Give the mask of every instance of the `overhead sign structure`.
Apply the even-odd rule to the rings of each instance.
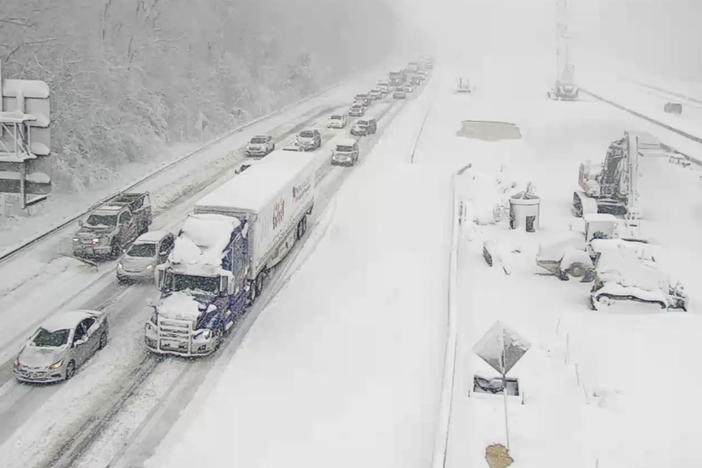
[[[503,391],[505,420],[506,442],[507,447],[509,450],[509,433],[507,403],[507,386],[506,375],[531,347],[531,344],[514,330],[498,320],[473,347],[474,352],[494,369],[501,374],[503,381]]]
[[[23,208],[44,199],[51,190],[50,135],[50,94],[48,85],[44,81],[7,79],[2,79],[2,69],[0,70],[0,193],[20,194]]]

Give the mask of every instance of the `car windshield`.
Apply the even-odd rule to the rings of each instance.
[[[353,147],[352,146],[342,145],[338,145],[337,147],[337,151],[340,152],[351,152],[353,151]]]
[[[255,137],[251,139],[251,143],[254,144],[265,144],[267,140],[265,137]]]
[[[32,340],[32,344],[37,347],[59,347],[66,344],[70,333],[70,329],[62,329],[53,331],[49,331],[43,328],[40,328]]]
[[[89,226],[115,226],[117,222],[117,215],[106,215],[92,214],[87,218],[86,223]]]
[[[304,131],[300,133],[300,136],[305,138],[309,138],[314,137],[314,133],[311,131]]]
[[[370,124],[367,121],[359,120],[356,125],[359,127],[366,127]]]
[[[218,293],[219,291],[220,281],[218,276],[210,277],[174,274],[172,278],[172,290],[176,291],[193,290],[211,293]]]
[[[127,255],[133,257],[151,257],[155,256],[156,250],[156,245],[152,243],[139,243],[137,244],[133,244],[131,248],[128,250]]]
[[[342,116],[340,115],[332,115],[331,118],[333,120],[341,120],[342,118]]]

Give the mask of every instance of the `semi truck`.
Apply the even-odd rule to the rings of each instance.
[[[156,278],[161,294],[158,303],[150,303],[154,312],[145,325],[145,341],[148,348],[155,353],[188,356],[204,356],[216,351],[237,319],[262,293],[266,276],[288,253],[307,230],[307,216],[312,213],[315,197],[315,155],[299,153],[286,155],[262,160],[199,200],[180,231],[167,263],[158,267]]]

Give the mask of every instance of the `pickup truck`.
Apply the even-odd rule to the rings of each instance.
[[[152,221],[152,216],[150,199],[148,191],[141,193],[122,193],[108,200],[90,212],[85,219],[79,221],[80,228],[73,237],[73,255],[82,258],[116,258],[141,234],[147,232]]]

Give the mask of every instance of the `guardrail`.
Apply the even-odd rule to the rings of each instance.
[[[214,145],[263,121],[318,97],[345,84],[342,82],[325,88],[313,94],[292,103],[286,105],[277,110],[256,118],[223,134],[209,141],[195,150],[159,167],[94,203],[87,208],[67,218],[45,231],[19,243],[9,247],[0,252],[0,262],[5,261],[16,254],[59,231],[84,216],[97,207],[118,194],[129,190],[161,174],[167,170],[199,154]]]
[[[452,177],[452,231],[449,262],[449,283],[447,297],[447,309],[448,313],[447,326],[447,335],[444,366],[438,423],[436,432],[432,457],[432,468],[445,468],[446,464],[454,395],[457,345],[457,314],[456,305],[459,232],[463,222],[463,211],[462,204],[456,193],[457,179],[466,167]]]
[[[587,89],[581,87],[580,90],[586,94],[596,99],[633,115],[663,128],[686,138],[698,144],[702,144],[702,138],[697,136],[676,128],[670,125],[648,116],[638,111],[632,109],[626,106],[613,101]],[[702,165],[702,161],[689,155],[676,150],[686,157],[687,159],[696,164]]]

